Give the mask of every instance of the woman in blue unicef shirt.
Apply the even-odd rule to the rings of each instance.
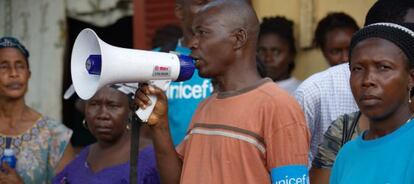
[[[352,39],[350,49],[350,65],[351,75],[350,82],[353,95],[360,110],[369,120],[369,129],[359,137],[345,145],[340,151],[335,162],[330,180],[330,184],[364,183],[410,184],[414,183],[414,127],[413,116],[410,110],[411,99],[414,85],[414,24],[375,23],[365,27],[356,33]]]

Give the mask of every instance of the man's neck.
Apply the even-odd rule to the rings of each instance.
[[[218,91],[222,92],[233,91],[237,91],[253,85],[257,83],[257,81],[261,80],[262,79],[259,74],[257,70],[257,66],[252,61],[253,64],[246,64],[250,62],[247,62],[243,63],[243,61],[238,60],[240,61],[235,61],[237,62],[234,67],[233,67],[222,76],[217,77],[216,80],[218,84],[220,90]]]

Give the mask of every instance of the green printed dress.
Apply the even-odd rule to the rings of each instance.
[[[0,133],[0,156],[2,156],[5,148],[9,148],[13,149],[17,159],[16,169],[18,173],[23,179],[26,184],[36,184],[51,183],[51,180],[55,174],[54,169],[59,162],[69,141],[72,134],[72,131],[59,122],[48,118],[41,117],[32,127],[25,132],[19,135],[5,135]]]

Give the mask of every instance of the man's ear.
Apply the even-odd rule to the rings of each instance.
[[[177,4],[176,2],[174,12],[175,12],[175,16],[181,21],[183,21],[183,17],[184,17],[183,13],[183,9],[181,4]]]
[[[239,28],[233,32],[234,42],[234,44],[233,49],[236,50],[241,48],[247,43],[248,37],[247,30],[244,28]]]

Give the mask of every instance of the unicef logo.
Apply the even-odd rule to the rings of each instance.
[[[211,82],[208,80],[202,80],[204,81],[200,84],[186,84],[183,82],[175,83],[171,84],[171,85],[167,91],[167,97],[170,99],[203,99],[207,97],[213,92],[213,88]]]
[[[310,183],[308,173],[307,167],[302,165],[289,165],[287,166],[282,166],[277,168],[273,168],[271,171],[272,184],[308,184]]]
[[[274,184],[308,184],[310,183],[308,178],[310,178],[305,174],[301,177],[293,177],[285,176],[285,178],[274,182]]]

